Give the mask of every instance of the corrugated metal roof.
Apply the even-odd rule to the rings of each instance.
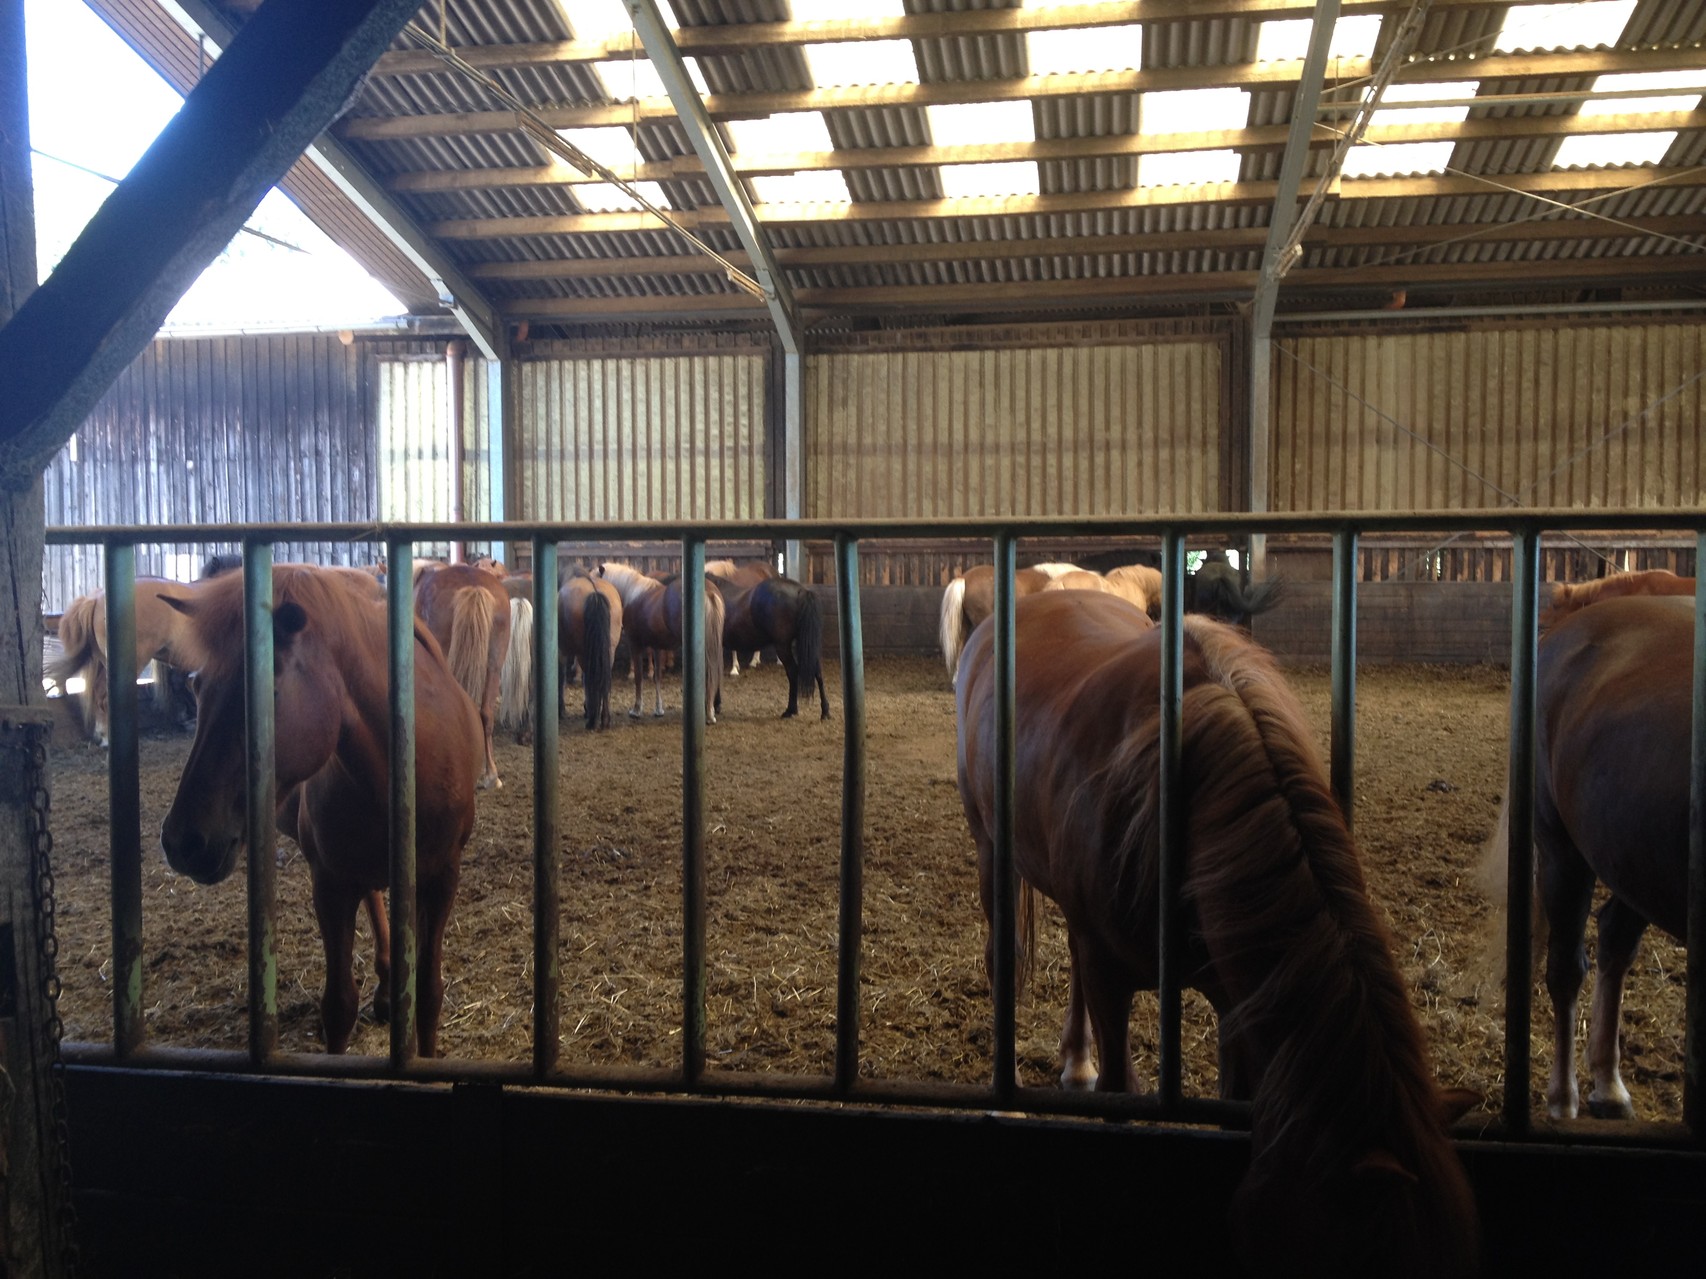
[[[1110,5],[1109,20],[1142,19],[1142,70],[1123,79],[1032,80],[1025,26],[1057,20],[1010,0],[905,0],[906,20],[830,34],[910,39],[921,89],[816,93],[801,42],[785,0],[672,0],[685,51],[699,62],[715,119],[822,108],[834,150],[812,166],[842,165],[853,206],[757,211],[761,227],[814,323],[865,313],[988,315],[1056,308],[1063,314],[1177,312],[1182,299],[1214,309],[1253,291],[1296,93],[1297,64],[1253,63],[1263,22],[1309,17],[1309,4],[1222,0],[1195,6]],[[1332,186],[1280,298],[1286,311],[1362,289],[1374,300],[1407,289],[1413,306],[1582,287],[1699,288],[1706,280],[1702,235],[1686,226],[1706,202],[1706,113],[1675,120],[1678,137],[1657,169],[1558,171],[1552,163],[1598,73],[1692,69],[1706,88],[1706,0],[1640,0],[1620,40],[1600,50],[1497,52],[1495,42],[1510,4],[1460,0],[1432,6],[1398,82],[1477,81],[1479,98],[1464,124],[1425,126],[1453,144],[1447,173],[1396,179],[1343,179]],[[690,244],[668,228],[621,229],[581,217],[574,186],[525,173],[557,163],[502,116],[488,89],[449,71],[394,60],[421,45],[405,33],[334,132],[450,260],[465,266],[501,313],[540,325],[597,323],[599,301],[679,297],[679,319],[725,324],[763,316],[716,271],[680,269]],[[550,122],[628,123],[646,160],[673,165],[662,189],[699,235],[745,260],[709,181],[699,173],[687,129],[655,101],[618,106],[591,67],[539,46],[576,40],[573,0],[449,0],[441,9],[448,41]],[[943,200],[942,161],[1013,157],[935,150],[924,101],[1030,98],[1040,197],[1001,202]],[[1138,188],[1150,139],[1138,134],[1143,92],[1233,83],[1248,90],[1247,126],[1210,141],[1238,152],[1238,181],[1212,188]],[[398,270],[383,236],[355,233],[356,214],[322,192],[305,198],[314,217],[380,274]],[[185,49],[154,0],[96,0],[97,8],[125,13],[137,43],[182,63]],[[1383,53],[1408,5],[1347,0],[1346,15],[1379,14]],[[1326,170],[1329,134],[1322,130],[1306,167],[1305,194]],[[1355,100],[1364,80],[1329,87],[1328,100]],[[610,306],[610,323],[629,323],[639,309]],[[429,4],[418,21],[437,32],[440,8]],[[475,133],[443,117],[473,112]],[[431,298],[417,271],[416,298]]]

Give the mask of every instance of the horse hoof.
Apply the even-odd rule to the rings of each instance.
[[[640,709],[631,709],[628,713],[630,718],[638,719],[641,715]]]
[[[1632,1103],[1628,1098],[1602,1098],[1595,1095],[1588,1100],[1588,1110],[1591,1117],[1604,1120],[1633,1120],[1635,1115]]]
[[[501,779],[495,776],[480,779],[478,785],[478,789],[483,790],[500,789],[502,785]]]
[[[793,718],[797,716],[797,709],[791,708],[783,711],[780,717],[783,719]]]
[[[653,712],[653,718],[661,718],[667,713],[663,710],[660,709]]]
[[[533,743],[533,735],[531,731],[526,731],[517,734],[516,741],[518,745],[529,746]]]

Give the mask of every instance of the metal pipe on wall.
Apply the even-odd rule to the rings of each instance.
[[[450,520],[458,525],[464,521],[464,433],[465,419],[464,396],[466,361],[466,344],[457,340],[446,345],[447,383],[447,413],[451,486],[450,503]],[[450,563],[462,563],[464,556],[463,542],[452,539],[449,549]]]

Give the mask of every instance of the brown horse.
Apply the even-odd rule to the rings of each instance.
[[[1667,570],[1658,569],[1639,572],[1610,574],[1606,577],[1575,584],[1553,583],[1550,604],[1541,614],[1539,624],[1544,629],[1550,629],[1575,612],[1591,604],[1608,599],[1633,595],[1694,596],[1696,579],[1681,577]]]
[[[961,653],[972,630],[993,612],[994,590],[994,568],[988,565],[978,565],[969,569],[946,587],[940,608],[939,639],[950,676],[955,674]],[[1015,581],[1016,595],[1023,596],[1041,591],[1054,579],[1066,574],[1084,571],[1069,563],[1045,563],[1017,570]]]
[[[754,560],[739,564],[732,560],[717,560],[706,562],[706,573],[710,576],[741,587],[752,587],[764,580],[778,576],[774,568],[764,560]],[[728,674],[738,677],[740,673],[739,651],[729,650],[730,664]],[[749,668],[759,666],[761,657],[761,650],[755,649],[750,652]]]
[[[61,616],[57,634],[64,653],[45,667],[44,676],[62,686],[72,677],[80,677],[84,684],[87,732],[105,747],[109,736],[107,620],[103,590],[73,600]],[[137,577],[135,593],[135,670],[139,675],[152,661],[185,668],[179,649],[183,618],[166,603],[167,598],[186,598],[194,592],[194,586],[162,578]],[[156,672],[156,696],[170,696],[163,670]]]
[[[1386,927],[1368,899],[1358,853],[1333,798],[1308,725],[1272,659],[1237,630],[1193,616],[1185,620],[1182,766],[1186,805],[1184,981],[1205,994],[1220,1016],[1222,1091],[1252,1096],[1252,1167],[1232,1206],[1237,1243],[1254,1270],[1318,1274],[1463,1275],[1474,1269],[1476,1228],[1471,1192],[1444,1128],[1452,1110],[1428,1070],[1422,1034],[1394,960]],[[1132,1089],[1128,1023],[1133,992],[1158,984],[1159,633],[1133,606],[1100,593],[1045,592],[1017,601],[1017,797],[1014,857],[1022,880],[1057,901],[1067,921],[1074,990],[1062,1046],[1068,1080],[1090,1078],[1085,1020],[1094,1028],[1102,1090]],[[992,900],[994,724],[993,631],[985,625],[968,642],[957,683],[960,790],[979,857],[986,913]]]
[[[447,565],[419,574],[415,587],[415,609],[444,650],[453,676],[478,707],[484,738],[484,768],[478,784],[481,789],[502,787],[492,747],[502,672],[510,647],[510,599],[496,575],[467,565]]]
[[[789,697],[782,719],[797,716],[799,690],[803,683],[809,696],[814,681],[820,699],[821,719],[828,719],[830,712],[822,672],[822,624],[820,607],[813,591],[792,579],[768,574],[747,587],[722,576],[707,574],[721,595],[724,607],[723,646],[731,652],[757,650],[768,644],[775,648],[789,680]]]
[[[577,568],[563,582],[558,593],[559,631],[559,716],[563,715],[563,693],[571,663],[580,662],[585,699],[585,720],[588,731],[609,727],[614,657],[622,636],[623,602],[613,583]]]
[[[312,567],[286,566],[274,572],[277,829],[299,843],[309,865],[328,974],[321,1007],[327,1052],[344,1052],[356,1021],[359,994],[352,968],[356,908],[364,900],[373,918],[380,980],[374,1011],[383,1018],[390,1008],[388,936],[382,894],[389,882],[388,647],[385,610],[356,594],[341,579]],[[205,885],[227,878],[245,846],[242,574],[212,579],[173,606],[185,615],[185,642],[197,662],[198,731],[160,836],[171,867]],[[480,726],[473,704],[451,678],[438,644],[417,618],[415,632],[417,884],[421,946],[417,1017],[420,1052],[433,1056],[443,995],[442,944],[459,878],[460,856],[473,827]]]
[[[654,716],[664,715],[659,675],[662,655],[681,645],[682,586],[678,576],[662,581],[646,576],[625,563],[603,563],[598,573],[612,584],[622,598],[622,628],[630,646],[637,695],[629,716],[640,716],[644,681],[642,651],[651,650],[653,658]],[[718,591],[706,580],[701,585],[705,623],[705,722],[714,723],[720,700],[724,606]]]
[[[1080,569],[1059,575],[1044,585],[1044,590],[1091,590],[1118,596],[1152,617],[1158,616],[1162,598],[1162,576],[1159,570],[1148,566],[1133,564],[1114,568],[1103,574]]]
[[[1575,1117],[1579,1104],[1574,1041],[1579,993],[1586,970],[1585,928],[1597,877],[1611,892],[1599,913],[1595,985],[1587,1051],[1593,1086],[1587,1104],[1595,1117],[1633,1118],[1633,1106],[1619,1070],[1622,988],[1646,927],[1652,923],[1680,940],[1686,935],[1694,607],[1686,598],[1606,598],[1569,616],[1540,640],[1537,659],[1535,812],[1537,947],[1546,944],[1545,978],[1554,1010],[1555,1042],[1547,1107],[1553,1117]],[[1502,895],[1508,851],[1508,813],[1502,812],[1490,849],[1489,886]]]

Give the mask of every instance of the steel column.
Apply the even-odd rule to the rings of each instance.
[[[1016,769],[1016,537],[1004,531],[994,538],[994,591],[993,610],[994,711],[993,918],[994,965],[990,977],[994,1006],[993,1086],[998,1101],[1007,1105],[1016,1094],[1017,884],[1014,858]]]
[[[559,1049],[560,931],[560,857],[558,671],[559,635],[557,545],[553,539],[536,535],[532,540],[534,626],[533,630],[534,806],[534,982],[533,1059],[536,1076],[543,1077],[556,1065]]]
[[[391,987],[390,1053],[393,1066],[400,1069],[416,1056],[417,963],[418,949],[416,909],[416,808],[415,703],[413,575],[414,542],[392,539],[387,542],[387,580],[390,683],[390,743],[389,842],[390,864]]]
[[[121,1060],[141,1048],[146,1037],[142,1016],[142,861],[135,618],[135,544],[109,545],[105,558],[105,583],[109,760],[110,853],[112,866],[112,915],[114,962],[114,1045]],[[84,690],[92,709],[96,693],[92,684]]]
[[[245,742],[245,837],[247,846],[248,972],[249,1055],[258,1064],[267,1062],[278,1049],[276,796],[273,553],[270,543],[248,540],[243,547]]]
[[[706,1037],[706,901],[704,761],[707,703],[705,576],[705,545],[703,539],[689,536],[682,539],[682,588],[683,848],[683,1077],[688,1086],[696,1085],[704,1073]]]
[[[1357,555],[1358,533],[1353,527],[1334,534],[1331,682],[1332,691],[1330,781],[1333,795],[1338,802],[1348,827],[1354,831],[1354,815],[1357,593],[1358,571]]]
[[[1185,794],[1182,763],[1183,597],[1185,542],[1182,532],[1171,528],[1163,535],[1162,552],[1163,593],[1159,682],[1159,802],[1160,836],[1159,988],[1160,1044],[1159,1091],[1163,1114],[1177,1115],[1182,1097],[1182,961],[1185,939],[1185,912],[1182,905],[1186,855]],[[1123,1069],[1124,1063],[1102,1063],[1102,1070]]]
[[[1527,525],[1513,533],[1513,582],[1509,772],[1506,791],[1508,858],[1506,957],[1505,1090],[1503,1115],[1508,1133],[1521,1137],[1531,1130],[1529,1099],[1531,1068],[1530,1029],[1532,1010],[1531,902],[1533,894],[1533,798],[1535,771],[1536,648],[1538,623],[1539,530]]]
[[[866,783],[866,707],[857,538],[843,534],[835,540],[836,580],[843,703],[843,758],[837,1010],[836,1090],[850,1093],[858,1079],[860,1030],[859,992],[863,927],[862,901]]]

